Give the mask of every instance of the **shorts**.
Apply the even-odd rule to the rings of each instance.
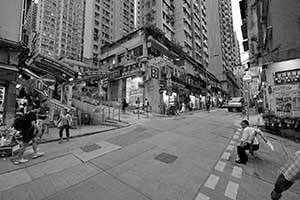
[[[30,128],[26,130],[20,132],[22,133],[20,133],[22,136],[22,142],[28,143],[33,139],[35,138],[35,133],[34,135],[35,128],[33,127]]]

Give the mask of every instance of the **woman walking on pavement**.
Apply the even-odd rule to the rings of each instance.
[[[63,131],[65,128],[66,132],[67,141],[69,141],[69,129],[72,123],[72,118],[67,109],[63,110],[58,121],[59,133],[59,135],[60,139],[59,144],[63,142]]]
[[[206,102],[206,109],[209,114],[210,111],[210,98],[208,98]]]

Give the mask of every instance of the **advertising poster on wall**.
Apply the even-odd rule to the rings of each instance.
[[[300,111],[300,84],[293,84],[295,85],[289,84],[291,85],[281,85],[273,86],[273,101],[275,105],[275,111],[280,112],[288,113],[292,112],[296,112]]]

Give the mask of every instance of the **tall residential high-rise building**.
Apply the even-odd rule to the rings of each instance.
[[[239,54],[236,53],[233,26],[232,11],[231,0],[207,0],[207,13],[209,13],[207,17],[208,25],[208,33],[209,63],[208,67],[209,71],[213,73],[222,83],[222,89],[230,96],[237,96],[239,92],[238,90],[239,88],[237,81],[233,74],[233,69],[236,64],[236,58]]]
[[[208,41],[206,13],[206,0],[138,0],[137,5],[137,26],[140,27],[147,24],[152,24],[156,26],[162,30],[167,38],[172,41],[178,42],[184,49],[187,53],[195,59],[200,62],[205,66],[209,65],[208,64]]]
[[[238,40],[236,32],[234,30],[233,41],[234,39],[233,46],[233,55],[234,53],[233,58],[234,66],[240,66],[241,64],[241,56],[239,44],[239,40]]]
[[[36,3],[32,3],[28,9],[28,11],[25,20],[24,24],[24,28],[26,32],[25,32],[28,37],[28,46],[32,52],[35,48],[35,40],[34,40],[36,36],[37,30],[37,16],[38,4]]]
[[[120,0],[116,1],[110,0],[86,0],[85,3],[84,43],[84,47],[83,54],[84,58],[89,59],[93,59],[93,63],[97,65],[100,49],[103,46],[119,39],[126,35],[134,29],[135,0]]]
[[[84,1],[80,0],[41,0],[38,2],[37,19],[37,29],[36,50],[41,54],[50,56],[55,58],[59,58],[63,57],[70,58],[76,60],[81,60],[82,58],[83,47],[82,42],[83,33]]]

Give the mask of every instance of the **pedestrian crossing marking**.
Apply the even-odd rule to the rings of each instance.
[[[211,174],[207,180],[204,186],[213,190],[214,190],[220,178],[218,176]]]
[[[226,165],[226,163],[222,161],[218,161],[215,167],[215,170],[222,172],[223,172]]]
[[[231,144],[233,145],[237,143],[236,142],[235,140],[231,140],[230,143]]]
[[[240,131],[243,129],[239,128],[236,130]]]
[[[236,200],[237,195],[239,186],[240,185],[231,181],[229,181],[224,195],[229,198],[233,200]]]
[[[240,135],[240,132],[236,132],[235,135]]]
[[[211,199],[207,196],[199,192],[195,200],[209,200]]]
[[[229,160],[230,154],[229,152],[224,152],[221,158],[225,160]]]
[[[243,171],[241,167],[235,166],[234,167],[232,171],[232,175],[231,173],[232,176],[240,179],[242,176],[242,171]]]
[[[227,150],[232,151],[234,148],[234,146],[232,145],[228,145],[226,149]]]

